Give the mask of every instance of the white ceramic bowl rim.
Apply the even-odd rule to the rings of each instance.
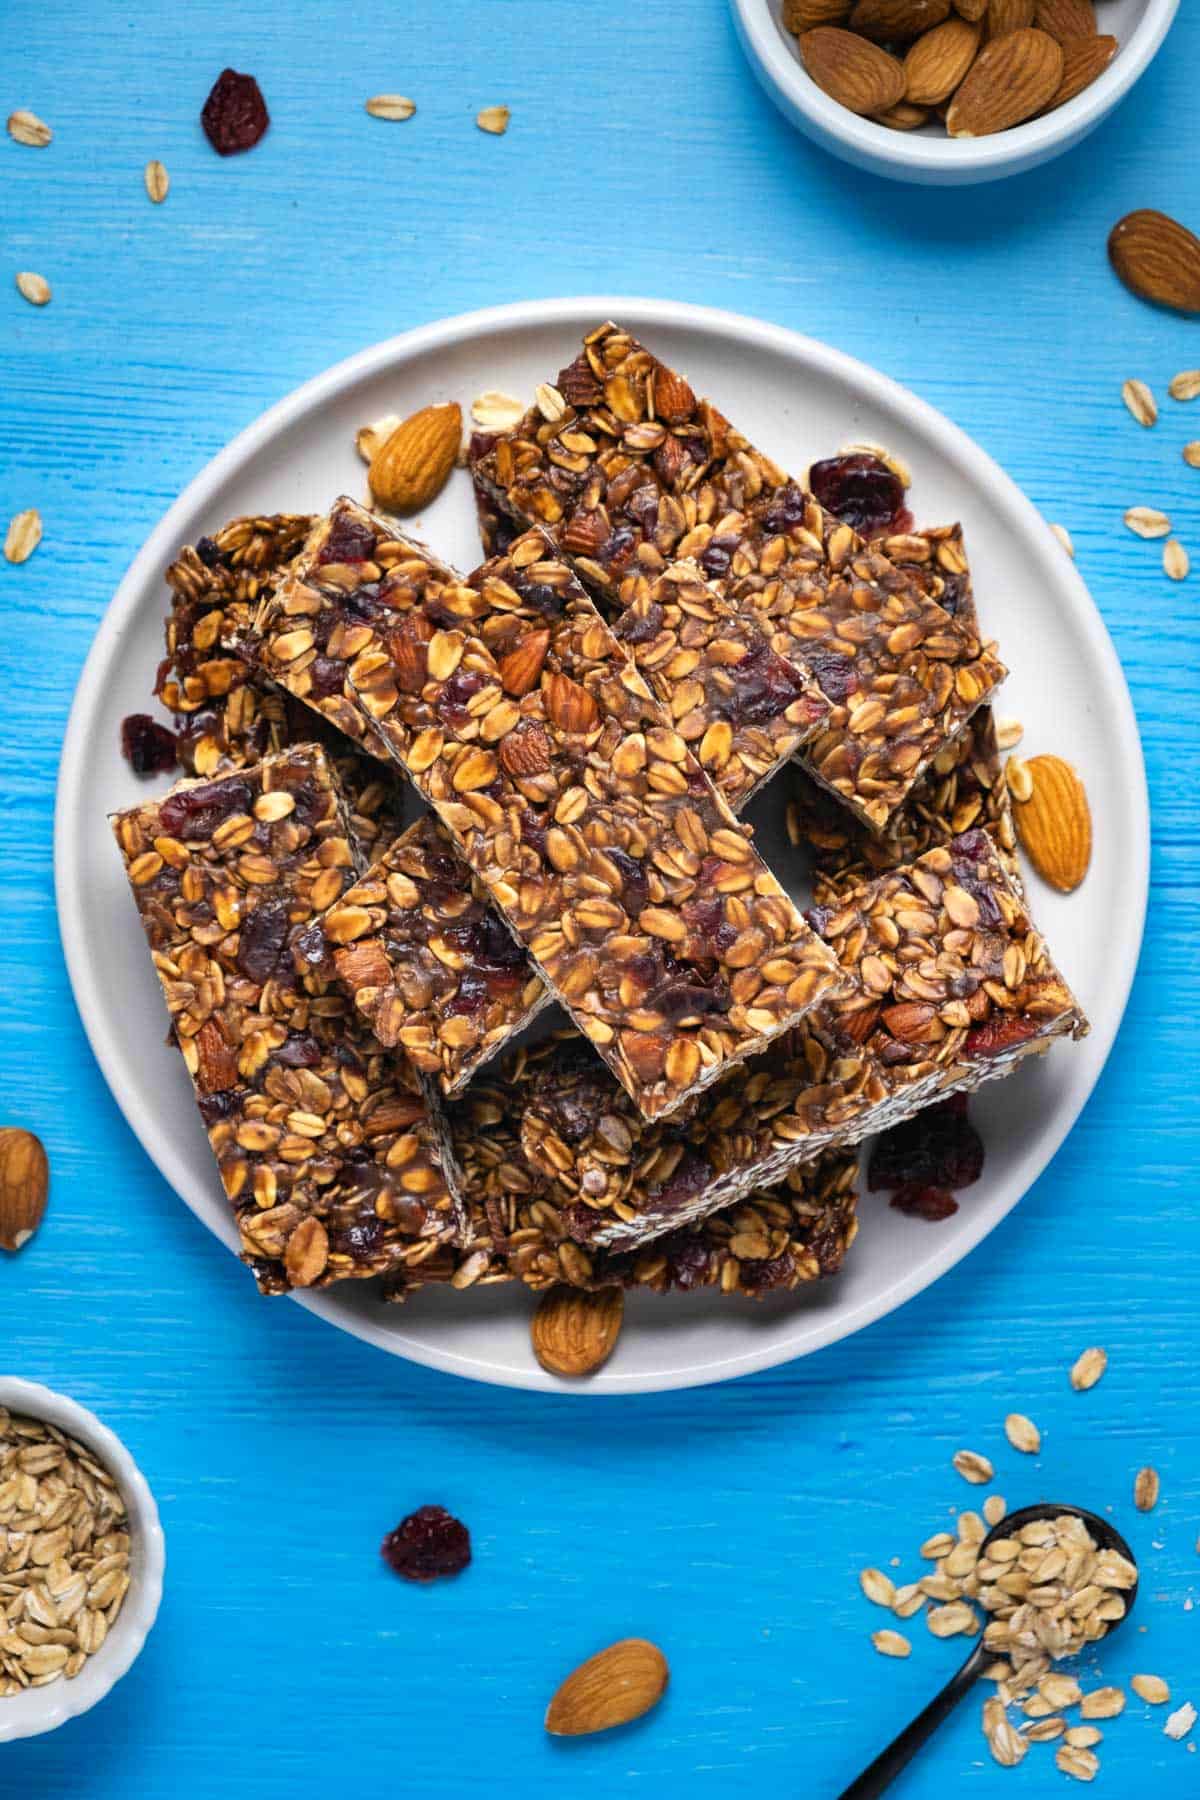
[[[119,654],[124,623],[144,582],[158,574],[178,548],[181,530],[209,501],[242,462],[339,392],[407,359],[518,329],[615,317],[646,331],[665,317],[680,326],[720,333],[784,353],[812,358],[885,406],[899,407],[988,489],[1017,531],[1048,537],[1046,522],[1008,476],[968,435],[928,403],[868,365],[792,330],[718,308],[639,297],[603,295],[516,302],[438,320],[364,349],[309,380],[268,409],[217,454],[165,513],[130,566],[98,631],[76,691],[59,770],[54,841],[56,895],[65,957],[76,1002],[94,1054],[132,1130],[170,1185],[229,1247],[236,1249],[236,1227],[228,1213],[218,1219],[194,1199],[187,1158],[179,1146],[129,1102],[118,1046],[108,1033],[94,969],[69,925],[81,883],[76,811],[83,767],[89,755],[88,719],[112,658]],[[1140,796],[1141,829],[1124,846],[1138,909],[1114,946],[1108,984],[1114,1003],[1104,1032],[1093,1023],[1093,1036],[1107,1056],[1125,1008],[1140,952],[1148,891],[1149,831],[1144,762],[1133,709],[1116,650],[1078,572],[1068,560],[1055,576],[1091,635],[1119,698],[1108,724]],[[528,1369],[494,1365],[484,1357],[407,1338],[401,1347],[372,1317],[328,1311],[329,1295],[305,1293],[290,1298],[365,1341],[447,1373],[501,1385],[577,1393],[585,1390],[546,1374],[531,1359]],[[981,1211],[947,1249],[931,1260],[899,1271],[884,1289],[848,1307],[807,1351],[852,1335],[912,1298],[957,1263],[997,1225],[999,1214]],[[607,1371],[585,1389],[588,1396],[662,1390],[721,1381],[773,1366],[788,1358],[770,1346],[717,1352],[695,1366],[650,1378]],[[1056,1114],[1042,1167],[1063,1142],[1088,1097],[1089,1088]],[[1021,1197],[1016,1190],[1002,1209],[1006,1213]]]
[[[42,1734],[89,1710],[109,1693],[138,1657],[160,1608],[165,1567],[165,1542],[155,1501],[142,1472],[118,1437],[87,1409],[75,1401],[40,1384],[0,1373],[0,1406],[53,1425],[85,1444],[111,1473],[125,1501],[132,1526],[131,1585],[112,1629],[101,1648],[71,1682],[64,1679],[0,1700],[0,1743]]]
[[[956,139],[900,133],[852,113],[817,87],[789,46],[787,36],[766,0],[732,0],[749,46],[771,78],[812,121],[862,155],[917,170],[997,170],[1014,159],[1026,164],[1050,149],[1062,138],[1081,136],[1123,97],[1145,70],[1159,48],[1176,13],[1179,0],[1149,0],[1144,13],[1103,74],[1068,103],[1053,112],[1009,130],[982,138]]]

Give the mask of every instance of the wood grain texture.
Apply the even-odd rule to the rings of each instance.
[[[1062,162],[998,187],[942,192],[889,185],[839,166],[790,131],[761,96],[718,3],[614,0],[600,14],[548,0],[232,8],[211,0],[172,10],[8,0],[4,107],[31,106],[56,128],[45,152],[0,141],[4,267],[44,272],[55,298],[37,312],[0,281],[0,518],[36,504],[47,532],[32,562],[0,573],[0,1118],[38,1130],[53,1160],[49,1218],[20,1261],[0,1260],[0,1366],[73,1392],[123,1434],[158,1492],[168,1539],[167,1602],[143,1659],[103,1707],[53,1736],[0,1751],[0,1786],[42,1800],[283,1800],[329,1792],[466,1797],[489,1794],[833,1795],[942,1680],[960,1651],[917,1628],[907,1664],[876,1658],[856,1570],[901,1555],[973,1499],[948,1465],[960,1444],[987,1451],[1012,1502],[1059,1496],[1114,1509],[1145,1562],[1140,1620],[1103,1653],[1106,1681],[1150,1668],[1199,1703],[1200,1566],[1196,1042],[1190,1009],[1200,1001],[1200,796],[1196,788],[1199,574],[1176,587],[1119,521],[1129,503],[1162,505],[1200,564],[1200,479],[1179,457],[1200,412],[1164,400],[1169,375],[1200,362],[1197,325],[1139,305],[1110,276],[1103,243],[1117,215],[1148,204],[1200,221],[1200,165],[1182,151],[1192,118],[1200,20],[1185,6],[1163,55],[1115,117]],[[167,1190],[122,1123],[87,1050],[65,979],[52,905],[51,816],[59,745],[75,679],[109,594],[164,506],[230,436],[301,380],[362,345],[424,320],[495,301],[615,287],[721,304],[799,328],[873,362],[947,411],[1003,463],[1049,517],[1066,523],[1128,673],[1147,749],[1155,824],[1151,921],[1133,1001],[1109,1068],[1072,1137],[1034,1192],[967,1263],[897,1315],[822,1356],[711,1392],[601,1403],[487,1391],[387,1360],[287,1306],[255,1304],[244,1276]],[[668,1652],[672,1687],[654,1716],[611,1740],[564,1747],[543,1740],[542,1708],[566,1669],[608,1640],[647,1635]],[[907,1777],[906,1796],[1063,1792],[1049,1749],[1034,1749],[1017,1776],[995,1769],[966,1709]],[[445,1502],[471,1524],[477,1561],[459,1582],[419,1592],[389,1577],[375,1554],[382,1533],[421,1501]],[[1101,1745],[1105,1792],[1195,1793],[1197,1760],[1137,1701]],[[225,62],[258,74],[274,124],[251,156],[218,161],[195,122],[208,85]],[[1163,405],[1156,431],[1139,431],[1118,398],[1128,375],[1148,379]],[[1073,1395],[1065,1371],[1089,1342],[1108,1347],[1110,1374],[1090,1395]],[[1015,1407],[1038,1420],[1045,1449],[1032,1463],[1007,1449],[1000,1422]],[[419,112],[405,125],[372,122],[361,103],[379,90],[411,93]],[[1132,1514],[1132,1474],[1147,1461],[1162,1471],[1163,1502],[1150,1518]],[[506,138],[478,133],[475,111],[502,101],[514,110]],[[154,155],[171,173],[169,200],[150,206],[141,169]]]

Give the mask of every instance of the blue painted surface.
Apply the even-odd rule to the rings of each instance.
[[[1197,1307],[1197,785],[1197,576],[1176,588],[1119,522],[1130,502],[1164,505],[1200,563],[1200,476],[1178,454],[1200,431],[1200,402],[1142,433],[1119,406],[1120,381],[1200,364],[1200,326],[1141,307],[1112,281],[1102,251],[1109,225],[1132,206],[1161,205],[1200,226],[1200,164],[1191,156],[1200,20],[1189,6],[1141,88],[1093,138],[1060,163],[998,188],[920,193],[847,171],[792,134],[759,94],[720,4],[459,0],[161,9],[8,0],[3,110],[30,105],[57,129],[46,152],[0,142],[0,516],[38,505],[47,539],[29,565],[0,572],[0,1112],[44,1137],[54,1168],[52,1213],[31,1249],[0,1267],[0,1365],[78,1395],[125,1437],[157,1491],[169,1542],[167,1599],[142,1661],[103,1707],[50,1738],[0,1749],[0,1792],[52,1800],[200,1800],[209,1796],[660,1793],[831,1796],[946,1675],[960,1651],[918,1630],[908,1663],[875,1657],[857,1569],[903,1555],[973,1498],[948,1466],[960,1443],[995,1455],[998,1488],[1014,1502],[1051,1493],[1115,1511],[1145,1562],[1140,1618],[1104,1652],[1106,1680],[1149,1668],[1200,1703]],[[796,327],[875,363],[948,411],[1007,467],[1049,517],[1066,522],[1128,672],[1146,745],[1155,821],[1150,929],[1126,1025],[1094,1099],[1050,1172],[982,1250],[900,1314],[820,1357],[718,1390],[606,1403],[484,1390],[387,1360],[288,1307],[254,1305],[241,1272],[175,1200],[137,1147],[97,1074],[72,1005],[55,930],[49,841],[58,748],[75,679],[109,594],[156,518],[209,456],[268,404],[339,356],[412,324],[494,301],[612,287],[722,304]],[[661,1642],[673,1665],[670,1695],[653,1718],[611,1739],[563,1747],[542,1738],[541,1709],[561,1674],[604,1641],[633,1631]],[[426,1591],[401,1586],[377,1564],[376,1541],[405,1510],[434,1498],[470,1522],[477,1559],[464,1579]],[[954,1720],[898,1793],[1052,1794],[1063,1787],[1047,1748],[1010,1774],[987,1761],[973,1708]],[[1195,1793],[1198,1761],[1136,1700],[1102,1744],[1104,1792]],[[259,75],[275,123],[252,156],[219,162],[195,123],[208,84],[226,61]],[[1045,1451],[1032,1465],[1004,1445],[999,1421],[1014,1406],[1040,1421]],[[1089,1342],[1108,1346],[1111,1373],[1091,1395],[1072,1395],[1065,1369]],[[410,125],[372,123],[361,102],[379,89],[412,93],[420,110]],[[1131,1478],[1143,1462],[1162,1470],[1163,1501],[1152,1518],[1132,1513]],[[10,286],[16,268],[43,271],[55,298],[37,313]],[[157,155],[172,174],[166,206],[147,204],[140,170]],[[504,100],[515,116],[504,140],[478,134],[473,113]]]

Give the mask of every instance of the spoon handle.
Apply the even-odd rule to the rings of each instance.
[[[965,1662],[945,1686],[874,1761],[844,1790],[838,1800],[874,1800],[883,1793],[974,1684],[984,1665],[985,1649],[981,1638]]]

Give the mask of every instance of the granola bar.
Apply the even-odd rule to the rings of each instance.
[[[798,767],[793,773],[793,791],[788,806],[788,830],[793,843],[806,843],[812,851],[815,898],[826,902],[876,875],[915,860],[927,849],[979,825],[988,831],[1015,882],[1020,886],[1011,806],[991,708],[985,704],[974,713],[964,731],[936,756],[881,836],[866,828],[828,792]],[[979,628],[961,527],[955,524],[878,539],[874,546],[936,599],[972,637],[978,638]]]
[[[814,908],[811,918],[858,984],[857,993],[829,1004],[779,1052],[720,1084],[705,1109],[683,1124],[646,1124],[599,1069],[574,1062],[544,1072],[524,1113],[522,1140],[527,1159],[574,1205],[566,1220],[572,1237],[608,1247],[639,1244],[731,1203],[755,1186],[769,1186],[827,1149],[850,1146],[952,1093],[1002,1075],[1057,1036],[1083,1036],[1087,1023],[1030,920],[1022,897],[985,832],[976,830],[930,850],[916,862],[856,889],[835,907]]]
[[[627,333],[608,323],[589,335],[582,352],[511,432],[475,441],[472,470],[495,504],[527,523],[542,523],[591,588],[617,602],[627,577],[658,575],[676,558],[693,558],[712,585],[830,707],[827,723],[803,746],[804,765],[874,830],[882,830],[927,765],[958,733],[1005,673],[994,652],[961,630],[946,610],[761,454],[713,407]]]
[[[547,989],[456,852],[444,828],[428,814],[391,843],[371,869],[324,916],[321,927],[331,947],[336,974],[382,1045],[400,1048],[416,1068],[437,1077],[446,1096],[459,1092],[488,1060],[550,1002]]]
[[[355,877],[354,854],[328,759],[318,746],[297,746],[217,781],[182,781],[165,796],[114,815],[112,822],[183,1056],[241,1237],[242,1256],[267,1294],[387,1272],[461,1236],[465,1221],[454,1191],[450,1147],[414,1073],[384,1053],[330,982],[323,937],[313,925]]]
[[[542,532],[529,532],[464,583],[345,499],[317,531],[291,577],[234,635],[238,652],[330,716],[383,743],[434,809],[542,976],[648,1117],[669,1115],[717,1077],[725,1066],[759,1050],[843,984],[828,953],[762,861],[566,565],[554,557]]]
[[[774,1189],[753,1192],[731,1209],[674,1232],[635,1252],[611,1253],[586,1249],[568,1236],[565,1206],[551,1184],[528,1164],[521,1147],[520,1119],[537,1074],[567,1041],[565,1035],[515,1052],[497,1072],[478,1082],[450,1109],[454,1140],[472,1216],[471,1246],[459,1252],[445,1247],[416,1268],[400,1271],[385,1284],[389,1299],[403,1299],[417,1287],[439,1281],[460,1288],[517,1279],[537,1292],[561,1282],[594,1290],[616,1284],[655,1291],[711,1289],[753,1297],[791,1290],[838,1273],[857,1232],[857,1152],[837,1151],[791,1173]]]

